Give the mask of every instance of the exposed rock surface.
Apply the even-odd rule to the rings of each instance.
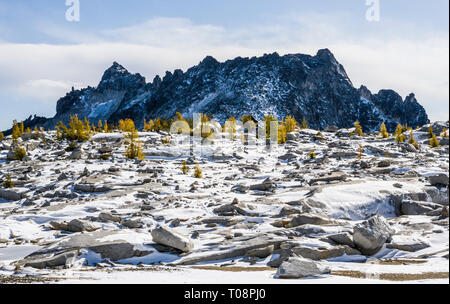
[[[154,241],[157,243],[175,248],[184,252],[188,252],[192,250],[194,246],[193,242],[186,236],[184,236],[175,230],[168,227],[160,226],[155,229],[151,231],[152,236]]]
[[[245,242],[244,244],[240,244],[235,248],[202,254],[191,255],[187,257],[180,260],[177,264],[184,265],[193,265],[202,262],[214,261],[221,260],[243,256],[248,252],[255,249],[266,248],[273,245],[277,248],[282,241],[282,238],[262,237],[258,237]]]
[[[353,237],[350,233],[346,232],[342,233],[331,235],[329,237],[327,237],[338,244],[346,245],[352,247],[354,247]]]
[[[409,201],[406,200],[402,202],[401,210],[404,215],[417,215],[426,214],[442,208],[442,206],[440,205],[428,202],[425,202]]]
[[[372,255],[379,251],[388,239],[392,236],[393,232],[386,220],[382,217],[377,215],[357,225],[355,225],[353,234],[354,242],[357,247],[363,254],[368,255]]]
[[[91,233],[77,234],[66,237],[29,255],[18,263],[22,265],[38,268],[65,266],[73,262],[73,259],[77,257],[81,249],[86,249],[94,252],[100,254],[101,258],[116,261],[142,255],[143,253],[134,249],[134,245],[129,243],[123,239],[117,231],[99,231]],[[114,241],[104,241],[104,239],[109,237],[115,239]]]
[[[396,249],[404,251],[413,252],[430,247],[430,246],[427,242],[420,240],[416,238],[406,237],[398,237],[394,236],[392,241],[388,244],[387,243],[386,247],[392,249]]]
[[[336,222],[323,215],[307,213],[303,213],[305,214],[301,214],[294,216],[289,224],[289,227],[295,227],[308,224],[317,225],[328,225]]]
[[[445,174],[437,174],[435,175],[429,176],[428,179],[430,182],[432,186],[448,186],[449,184],[449,176]]]
[[[297,255],[301,257],[310,259],[315,260],[321,260],[343,256],[345,252],[345,247],[341,246],[336,246],[338,247],[326,248],[322,248],[300,247],[296,247],[292,248],[292,251]]]
[[[286,261],[281,264],[277,272],[277,276],[281,279],[295,279],[309,277],[319,276],[326,273],[328,273],[331,271],[328,269],[322,269],[317,266],[314,262],[308,259],[300,258],[290,258]]]
[[[14,188],[12,189],[0,189],[0,198],[11,201],[17,201],[22,199],[26,197],[26,189],[20,189]]]
[[[169,268],[174,271],[191,267],[194,274],[201,268],[215,268],[233,271],[241,268],[251,276],[254,269],[272,273],[258,277],[261,281],[276,278],[275,271],[265,267],[278,268],[290,258],[308,258],[332,269],[332,273],[314,280],[337,280],[337,274],[351,275],[373,269],[371,263],[379,261],[388,272],[395,262],[396,271],[410,274],[423,265],[434,274],[448,268],[448,191],[444,178],[432,186],[429,177],[443,175],[448,171],[448,147],[430,148],[426,131],[412,130],[420,145],[416,152],[408,152],[391,137],[384,139],[377,134],[344,137],[333,132],[322,131],[303,129],[294,131],[289,142],[273,147],[254,147],[226,139],[223,132],[203,149],[217,153],[218,157],[194,153],[178,142],[184,135],[170,135],[176,146],[161,144],[168,134],[164,132],[138,132],[144,154],[153,154],[143,160],[127,159],[124,154],[127,145],[120,131],[93,134],[91,140],[77,143],[77,148],[84,152],[81,159],[68,160],[73,143],[57,140],[54,132],[45,131],[39,139],[28,139],[26,143],[38,144],[25,161],[7,161],[7,153],[12,141],[9,135],[0,142],[0,226],[0,266],[2,273],[16,277],[26,275],[63,277],[73,272],[94,272],[101,276],[102,269],[110,273],[126,268],[131,270]],[[29,251],[38,250],[19,263],[20,256],[9,258],[10,253]],[[198,164],[203,173],[203,178],[194,178],[193,169]],[[58,268],[44,271],[21,266]],[[189,170],[185,175],[181,170],[184,159]],[[317,156],[316,160],[307,156],[313,148]],[[110,154],[108,159],[99,159],[100,152]],[[164,233],[155,234],[159,226],[166,227]],[[416,259],[433,262],[418,265]],[[360,155],[356,152],[361,144],[364,148]],[[241,272],[227,273],[237,278]],[[353,131],[340,129],[342,134]],[[76,266],[69,271],[63,269]],[[145,276],[150,280],[156,276]]]

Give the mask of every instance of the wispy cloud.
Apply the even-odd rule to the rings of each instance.
[[[26,96],[40,99],[40,100],[49,102],[51,100],[56,96],[63,96],[73,85],[72,83],[54,80],[46,79],[38,79],[26,81],[23,85],[18,87],[18,93],[24,96]],[[54,105],[54,100],[51,104]]]

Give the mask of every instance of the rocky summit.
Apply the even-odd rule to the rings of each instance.
[[[375,94],[371,93],[364,85],[358,89],[354,87],[344,68],[328,49],[321,49],[315,56],[296,54],[281,56],[276,53],[265,55],[261,57],[243,58],[239,57],[222,63],[210,56],[185,72],[178,69],[173,72],[167,72],[163,78],[157,76],[149,84],[141,74],[133,74],[116,62],[105,71],[98,86],[69,92],[57,102],[57,113],[53,118],[31,117],[24,122],[26,127],[42,126],[51,129],[60,121],[67,123],[71,115],[76,114],[81,118],[86,117],[92,121],[105,120],[115,124],[121,119],[132,118],[141,129],[144,119],[150,120],[159,117],[172,119],[177,111],[186,116],[190,116],[194,113],[204,113],[211,114],[222,123],[231,116],[239,118],[243,115],[250,115],[259,120],[265,115],[272,114],[280,119],[293,114],[297,120],[307,119],[310,128],[323,129],[330,126],[345,128],[351,127],[357,119],[361,122],[365,132],[379,130],[381,122],[385,122],[388,130],[392,132],[398,124],[416,127],[429,123],[428,115],[412,93],[404,99],[393,90],[382,90]]]

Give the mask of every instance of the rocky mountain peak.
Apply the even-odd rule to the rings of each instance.
[[[316,55],[317,58],[325,62],[336,63],[337,63],[337,61],[333,54],[329,49],[325,48],[326,49],[322,49],[318,50],[317,54]]]
[[[220,63],[213,57],[211,56],[206,56],[200,63],[199,65],[205,67],[211,67],[216,65]]]
[[[114,61],[111,67],[110,67],[106,70],[105,71],[102,77],[101,82],[112,80],[119,77],[130,74],[128,71],[128,70],[118,63]]]
[[[362,97],[368,100],[371,100],[372,96],[372,95],[371,91],[365,86],[363,85],[359,88],[359,92],[361,96]]]
[[[105,71],[99,84],[98,89],[102,91],[106,89],[114,90],[118,90],[125,89],[130,86],[132,87],[145,86],[145,78],[138,74],[132,74],[125,68],[117,62],[113,62],[112,66]]]
[[[405,100],[405,103],[418,103],[414,93],[409,93],[411,94],[407,96]]]
[[[156,75],[153,80],[152,83],[152,85],[156,88],[158,88],[161,84],[162,80],[160,76],[158,75]]]
[[[239,118],[243,115],[251,115],[259,120],[270,114],[281,118],[292,114],[299,122],[305,117],[311,127],[317,129],[323,129],[332,125],[342,128],[351,127],[356,120],[360,121],[365,131],[376,131],[384,121],[390,131],[394,131],[397,124],[420,126],[427,124],[429,120],[425,110],[417,101],[414,94],[409,95],[404,102],[400,95],[392,90],[381,90],[376,94],[372,94],[366,86],[355,89],[344,68],[329,49],[320,49],[315,56],[300,54],[279,55],[278,53],[266,54],[260,57],[245,58],[239,57],[221,63],[211,56],[205,57],[198,65],[183,71],[178,69],[173,72],[168,72],[162,77],[156,76],[152,82],[146,85],[145,78],[138,74],[132,74],[116,61],[105,71],[98,87],[72,91],[57,102],[57,115],[44,126],[53,128],[58,121],[67,121],[70,114],[77,114],[81,117],[106,120],[116,123],[120,119],[133,118],[138,126],[142,126],[144,119],[153,119],[157,117],[170,118],[174,117],[176,111],[188,116],[199,112],[211,114],[222,123],[232,116]]]

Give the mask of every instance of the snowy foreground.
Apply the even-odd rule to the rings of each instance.
[[[420,150],[406,144],[397,145],[393,139],[379,139],[374,135],[349,138],[342,129],[341,134],[322,132],[323,138],[316,138],[317,131],[302,130],[288,135],[287,144],[265,148],[244,145],[238,140],[216,139],[215,144],[202,148],[213,155],[189,154],[189,145],[180,143],[181,135],[172,136],[172,145],[164,145],[161,141],[167,134],[139,133],[146,157],[143,162],[123,158],[125,149],[122,134],[98,134],[74,151],[65,151],[69,144],[56,142],[54,133],[47,132],[40,138],[22,140],[30,156],[23,162],[7,160],[10,138],[0,142],[0,173],[3,180],[9,172],[16,187],[7,189],[0,187],[0,283],[150,283],[161,284],[184,283],[260,283],[279,284],[304,283],[449,283],[448,173],[449,167],[448,140],[442,139],[440,148],[430,149],[426,132],[414,131]],[[204,178],[193,178],[194,167],[198,162]],[[183,159],[191,169],[187,176],[180,171]],[[309,159],[308,154],[314,148],[316,159]],[[364,153],[358,155],[360,144]]]

